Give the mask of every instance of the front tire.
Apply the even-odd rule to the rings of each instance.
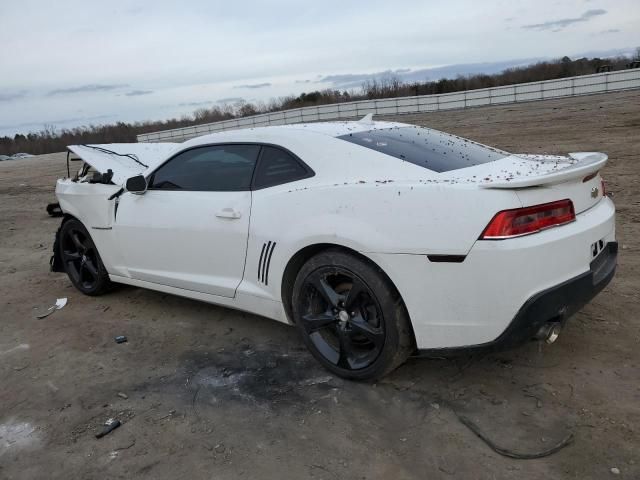
[[[399,294],[381,270],[364,259],[339,250],[328,250],[309,259],[301,268],[294,283],[292,301],[294,319],[303,340],[315,358],[326,368],[340,377],[355,380],[377,380],[402,364],[414,350],[414,339],[408,315]]]
[[[94,243],[84,225],[76,219],[70,219],[63,223],[60,233],[59,251],[65,270],[74,286],[85,295],[97,296],[107,292],[112,285],[105,267]]]

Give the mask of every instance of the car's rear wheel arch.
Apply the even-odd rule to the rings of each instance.
[[[292,300],[293,288],[298,273],[304,264],[312,257],[322,252],[331,251],[337,251],[349,254],[366,262],[379,271],[384,277],[389,286],[393,291],[393,295],[398,298],[406,310],[402,296],[392,280],[381,267],[368,257],[350,248],[337,244],[323,243],[310,245],[303,248],[294,254],[290,259],[285,268],[282,279],[281,292],[282,300],[289,323],[294,324],[295,322],[293,314]],[[412,327],[412,334],[415,340]]]

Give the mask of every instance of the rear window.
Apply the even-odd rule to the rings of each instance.
[[[485,146],[469,140],[427,128],[412,126],[407,127],[395,127],[348,134],[338,137],[344,140],[403,160],[436,172],[445,172],[499,160],[509,155],[507,152]]]
[[[255,176],[254,184],[255,188],[263,188],[295,181],[310,176],[308,171],[290,154],[278,148],[268,146],[264,146],[258,165]]]

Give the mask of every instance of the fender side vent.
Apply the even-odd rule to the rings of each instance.
[[[430,262],[434,262],[438,263],[442,262],[449,263],[462,263],[466,259],[466,255],[446,255],[432,254],[428,254],[427,257]]]
[[[258,281],[268,286],[268,277],[271,258],[276,245],[276,242],[269,241],[262,246],[258,267]]]

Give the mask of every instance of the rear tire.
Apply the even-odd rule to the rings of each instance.
[[[112,286],[108,273],[101,259],[96,247],[87,230],[81,222],[75,219],[69,219],[62,226],[60,232],[59,252],[65,271],[76,288],[85,295],[96,296],[106,293]]]
[[[381,270],[364,259],[339,250],[327,250],[309,259],[301,268],[294,284],[292,297],[293,317],[303,340],[315,358],[327,369],[338,376],[353,380],[377,380],[404,363],[415,347],[414,337],[406,309],[397,291]]]

